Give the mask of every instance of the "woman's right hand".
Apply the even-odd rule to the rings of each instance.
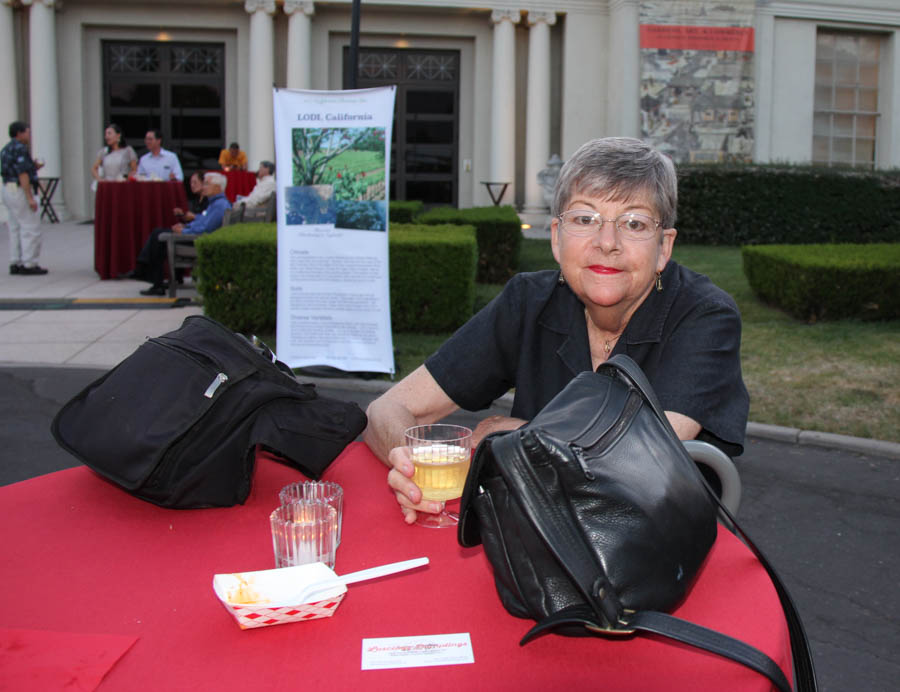
[[[403,514],[406,524],[415,524],[417,511],[421,511],[438,515],[443,509],[443,503],[436,501],[422,501],[422,490],[412,481],[415,471],[408,447],[396,447],[389,452],[389,461],[391,468],[388,474],[388,484],[393,491]]]

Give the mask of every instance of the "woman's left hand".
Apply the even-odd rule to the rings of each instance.
[[[473,431],[472,445],[474,449],[488,435],[494,432],[511,431],[519,428],[528,422],[522,419],[496,415],[487,417],[480,422]]]

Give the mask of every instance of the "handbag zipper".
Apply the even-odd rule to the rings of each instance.
[[[586,479],[595,480],[594,474],[590,471],[585,452],[590,451],[592,457],[599,457],[621,437],[629,426],[643,404],[643,400],[639,393],[632,389],[629,393],[622,411],[612,427],[605,433],[601,439],[589,447],[583,447],[574,442],[570,446],[571,450],[581,467]]]
[[[204,393],[204,397],[212,399],[219,387],[229,379],[227,374],[221,372],[217,374]]]

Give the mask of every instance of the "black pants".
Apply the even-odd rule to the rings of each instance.
[[[136,277],[147,281],[158,287],[164,285],[164,270],[166,259],[167,244],[159,239],[160,233],[171,232],[171,228],[156,228],[151,233],[137,257],[137,265],[135,269]]]

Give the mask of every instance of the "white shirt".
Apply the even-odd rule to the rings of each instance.
[[[170,180],[170,173],[174,171],[176,180],[183,181],[183,172],[178,158],[176,154],[161,147],[159,155],[155,156],[149,151],[140,157],[137,174],[146,178],[157,178],[164,181]]]
[[[243,203],[248,207],[256,207],[264,205],[276,191],[276,183],[273,175],[267,175],[259,179],[250,194],[246,196],[238,195],[236,198],[236,203]]]

